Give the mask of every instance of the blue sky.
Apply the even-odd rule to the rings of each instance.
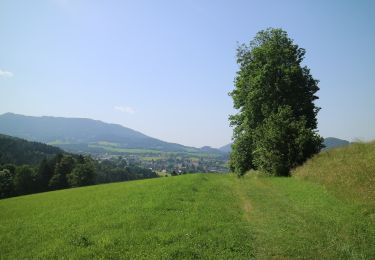
[[[32,1],[10,0],[0,0],[0,113],[11,112],[29,115],[46,115],[72,117],[86,117],[123,125],[160,139],[192,146],[209,145],[215,147],[230,143],[232,131],[228,124],[228,115],[234,113],[231,99],[227,94],[233,87],[233,79],[238,68],[235,62],[235,51],[238,43],[249,42],[259,30],[269,27],[282,27],[297,44],[307,50],[305,64],[310,68],[313,76],[321,81],[318,105],[323,108],[318,115],[320,135],[333,136],[350,140],[360,139],[367,140],[375,139],[375,1],[191,1],[151,1],[40,0]]]

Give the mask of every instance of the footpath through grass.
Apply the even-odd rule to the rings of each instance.
[[[277,258],[324,259],[375,259],[375,224],[374,219],[363,213],[361,205],[349,204],[336,198],[323,187],[317,184],[305,182],[291,178],[250,178],[240,181],[246,192],[246,197],[250,199],[252,206],[248,227],[253,236],[254,255],[261,259]]]
[[[198,259],[248,259],[254,257],[261,259],[274,258],[331,259],[374,259],[374,221],[360,212],[355,204],[349,204],[336,198],[319,185],[290,178],[265,178],[247,177],[239,179],[232,175],[196,174],[181,176],[102,185],[58,191],[0,200],[0,259],[48,258],[68,258],[179,259],[183,258]]]

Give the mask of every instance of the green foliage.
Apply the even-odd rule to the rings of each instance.
[[[65,176],[61,174],[55,173],[51,178],[49,181],[48,186],[50,190],[62,189],[67,187],[67,183],[66,176]]]
[[[7,170],[12,174],[10,175],[14,175],[16,171],[16,166],[13,164],[9,164],[9,163],[4,165],[1,167],[4,171],[5,169]]]
[[[17,138],[0,134],[0,198],[4,198],[14,196],[46,191],[101,183],[158,177],[152,170],[127,164],[126,160],[120,157],[119,160],[99,162],[94,160],[90,157],[85,157],[81,155],[65,154],[61,149],[44,144],[35,142],[31,142]]]
[[[68,182],[71,187],[77,187],[82,186],[89,185],[94,183],[95,173],[95,172],[94,168],[92,164],[88,164],[80,163],[82,164],[77,164],[73,171],[67,176]]]
[[[19,195],[32,193],[38,191],[39,186],[38,183],[38,179],[33,168],[32,167],[27,165],[24,165],[17,168],[16,171],[14,178],[14,187],[15,193]]]
[[[42,190],[47,190],[48,188],[49,183],[54,173],[54,160],[48,160],[45,158],[44,158],[39,165],[38,170],[38,172],[40,183]]]
[[[99,162],[88,156],[76,155],[68,155],[58,154],[54,157],[49,159],[44,159],[40,162],[39,167],[35,167],[28,165],[17,166],[12,164],[0,165],[0,198],[4,198],[13,196],[66,188],[83,186],[102,183],[115,182],[158,177],[156,173],[149,169],[127,164],[126,160],[121,158]]]
[[[0,165],[8,163],[20,165],[24,164],[28,164],[37,165],[44,157],[51,158],[58,154],[64,152],[59,148],[36,142],[31,142],[21,139],[1,134],[0,135]]]
[[[236,172],[239,175],[241,175],[250,169],[254,168],[253,160],[253,156],[251,147],[252,145],[252,140],[250,136],[243,133],[244,134],[238,136],[236,140],[233,144],[232,147],[232,151],[230,154],[230,158],[229,163],[230,169],[232,172]]]
[[[257,168],[266,172],[272,175],[288,176],[289,170],[303,163],[305,159],[320,151],[321,147],[322,139],[315,133],[306,128],[306,122],[304,118],[296,119],[294,118],[292,110],[288,105],[283,107],[279,107],[279,110],[265,119],[262,125],[257,128],[254,144],[255,148],[253,153],[254,159],[254,164]]]
[[[238,113],[230,117],[230,124],[234,127],[232,152],[230,162],[231,168],[240,175],[251,169],[262,169],[274,175],[288,175],[291,168],[301,163],[314,153],[320,150],[322,140],[316,133],[317,123],[316,116],[319,110],[313,102],[318,98],[315,94],[319,89],[317,80],[313,79],[308,68],[300,66],[305,54],[304,49],[298,47],[288,36],[286,32],[280,29],[268,29],[259,32],[249,45],[241,45],[237,51],[237,63],[241,66],[235,79],[235,89],[229,94],[233,97],[234,108],[238,109]],[[276,120],[280,123],[279,117],[284,117],[292,126],[284,123],[282,127],[271,121]],[[279,146],[285,136],[291,144],[287,147]],[[276,134],[275,130],[281,130],[282,134]],[[288,130],[293,132],[293,136],[289,136]]]
[[[49,183],[49,187],[52,189],[60,189],[68,187],[67,175],[71,173],[75,166],[75,161],[72,156],[68,155],[69,156],[63,156],[61,160],[57,162],[56,166],[55,167],[54,174],[51,179]]]
[[[4,198],[9,197],[13,195],[14,189],[13,178],[11,172],[7,169],[2,169],[4,170],[0,170],[0,198]]]
[[[124,181],[132,180],[159,177],[156,173],[149,169],[127,164],[125,159],[120,157],[117,159],[109,160],[105,160],[99,163],[95,163],[95,170],[97,174],[95,183],[104,183]]]
[[[64,154],[61,149],[40,143],[28,141],[0,134],[0,198],[4,198],[14,196],[46,191],[101,183],[159,177],[152,170],[128,164],[126,160],[120,157],[111,161],[105,161],[101,162],[94,160],[88,156],[69,154]]]

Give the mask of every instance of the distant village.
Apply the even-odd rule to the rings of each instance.
[[[125,161],[127,165],[134,165],[150,169],[163,175],[172,174],[194,173],[199,172],[207,173],[210,172],[220,172],[224,173],[230,171],[227,164],[228,158],[224,155],[220,156],[210,155],[203,155],[201,156],[181,153],[177,154],[169,154],[163,153],[157,154],[151,153],[153,154],[126,154],[122,155],[104,154],[100,154],[95,157],[100,160],[121,160]]]

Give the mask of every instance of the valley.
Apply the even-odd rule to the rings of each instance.
[[[60,148],[67,152],[92,156],[100,161],[115,159],[119,157],[123,158],[130,164],[161,172],[170,173],[175,172],[180,173],[203,172],[228,172],[229,170],[227,163],[229,156],[229,152],[209,147],[195,148],[167,142],[156,139],[120,125],[105,123],[97,120],[81,118],[41,117],[34,117],[7,113],[0,116],[0,133],[6,134],[32,141],[36,141],[49,144]]]

